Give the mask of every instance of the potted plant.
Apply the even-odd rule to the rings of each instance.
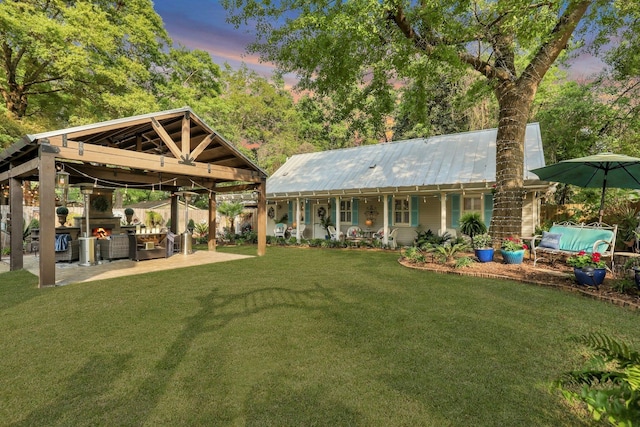
[[[133,219],[134,211],[135,210],[127,206],[124,211],[127,223],[127,225],[130,225]]]
[[[58,220],[60,224],[60,226],[64,227],[64,225],[66,222],[69,211],[67,207],[65,206],[61,206],[56,209],[56,213],[58,217]]]
[[[524,256],[524,252],[528,247],[521,239],[514,237],[508,237],[502,241],[501,246],[501,253],[504,261],[508,264],[518,264],[522,263]]]
[[[472,239],[472,245],[474,249],[475,256],[477,257],[480,262],[489,262],[493,260],[494,250],[492,246],[492,239],[490,235],[486,233],[474,235]]]
[[[459,224],[459,228],[460,232],[467,235],[472,238],[477,234],[482,234],[487,232],[487,228],[483,221],[479,212],[467,212],[460,217]]]
[[[579,253],[568,258],[567,264],[573,267],[576,279],[579,285],[588,286],[592,285],[597,288],[603,282],[606,275],[606,265],[605,261],[601,259],[601,254],[598,252],[588,253],[584,251],[580,251]]]

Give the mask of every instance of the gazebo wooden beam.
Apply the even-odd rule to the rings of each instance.
[[[155,174],[129,171],[119,168],[97,168],[94,166],[74,165],[73,169],[85,175],[105,181],[112,181],[122,185],[129,184],[158,184],[160,178]],[[191,185],[191,179],[180,176],[163,176],[161,181],[165,182],[161,185],[169,187],[178,187]],[[172,183],[165,183],[171,179]]]
[[[14,166],[12,166],[10,170],[0,173],[0,182],[6,181],[10,178],[16,178],[24,176],[28,176],[33,175],[34,171],[38,171],[39,161],[40,159],[36,158],[21,164]]]
[[[181,155],[180,149],[178,147],[164,128],[155,118],[152,118],[151,122],[154,129],[161,139],[169,149],[176,159],[179,159]]]
[[[215,192],[218,193],[225,193],[238,192],[254,190],[258,188],[259,184],[240,184],[242,185],[223,186],[215,187]]]
[[[181,164],[178,159],[137,152],[87,144],[83,144],[82,150],[80,150],[80,143],[75,141],[67,141],[67,146],[63,148],[61,138],[53,137],[49,139],[51,144],[59,149],[58,158],[105,164],[112,164],[137,169],[148,170],[170,175],[180,175],[234,181],[259,182],[262,178],[259,172],[229,167],[196,162],[192,165]]]

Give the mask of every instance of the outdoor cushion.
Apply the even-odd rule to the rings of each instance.
[[[539,247],[544,247],[552,249],[558,250],[560,245],[560,241],[562,234],[560,233],[552,233],[543,231],[543,236],[540,242]]]
[[[613,238],[613,231],[604,229],[585,228],[565,226],[552,226],[549,232],[556,234],[562,234],[560,245],[560,249],[565,251],[576,252],[584,251],[590,254],[593,250],[593,244],[599,240],[604,240],[610,242]],[[602,243],[595,249],[599,252],[605,252],[609,245]]]

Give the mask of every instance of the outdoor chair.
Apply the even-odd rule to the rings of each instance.
[[[285,234],[287,230],[287,228],[285,224],[279,223],[275,225],[274,232],[274,236],[276,237],[280,237],[285,238]]]
[[[331,240],[340,240],[343,235],[341,232],[339,236],[334,226],[328,226],[327,229],[329,236]]]
[[[346,234],[346,238],[349,239],[356,239],[362,237],[362,230],[360,227],[356,226],[353,226],[349,227]]]
[[[389,232],[389,235],[387,236],[389,248],[395,249],[397,246],[396,237],[398,230],[398,228],[395,228]]]

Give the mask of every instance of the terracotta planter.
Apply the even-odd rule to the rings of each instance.
[[[508,264],[521,264],[523,260],[524,256],[524,248],[523,250],[515,251],[511,251],[501,250],[501,253],[504,261]]]
[[[61,226],[64,226],[67,220],[67,215],[57,214],[58,220]]]

